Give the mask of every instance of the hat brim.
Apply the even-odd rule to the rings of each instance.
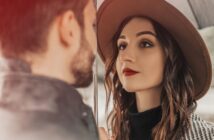
[[[106,0],[101,6],[98,11],[98,23],[97,27],[98,47],[98,52],[100,55],[102,60],[106,63],[112,55],[112,39],[119,27],[123,20],[127,18],[127,17],[139,15],[151,18],[160,24],[168,30],[173,36],[177,41],[193,73],[193,79],[195,87],[196,94],[195,95],[195,100],[200,99],[204,95],[205,95],[210,86],[211,82],[212,72],[212,67],[210,57],[206,46],[203,40],[198,32],[186,17],[174,7],[165,1],[163,0]]]

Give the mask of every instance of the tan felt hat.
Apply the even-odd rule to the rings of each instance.
[[[98,52],[102,59],[104,63],[107,62],[112,55],[112,39],[119,27],[123,20],[127,18],[127,17],[139,15],[151,18],[152,19],[159,23],[169,31],[178,42],[185,57],[188,63],[192,70],[193,74],[193,78],[196,90],[195,99],[198,99],[205,95],[210,86],[211,82],[212,72],[212,68],[210,57],[206,46],[199,33],[185,16],[179,11],[174,7],[168,3],[164,0],[105,0],[101,6],[98,11],[98,15],[97,19],[98,23],[97,27],[98,45]]]

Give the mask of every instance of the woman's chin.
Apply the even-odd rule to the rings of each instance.
[[[138,90],[136,88],[132,87],[123,87],[127,92],[132,93],[136,92]]]

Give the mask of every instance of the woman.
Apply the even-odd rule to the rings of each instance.
[[[163,0],[106,0],[101,6],[98,12],[98,39],[99,53],[106,67],[105,83],[107,88],[108,102],[111,94],[113,95],[113,106],[114,112],[109,116],[112,130],[115,140],[147,140],[151,139],[156,140],[214,140],[214,126],[194,114],[196,106],[196,101],[206,94],[211,82],[211,61],[206,47],[201,37],[191,23],[175,8]],[[101,138],[106,139],[101,129]]]

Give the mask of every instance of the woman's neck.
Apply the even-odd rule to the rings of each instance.
[[[162,87],[158,86],[160,87],[157,87],[153,88],[140,91],[139,91],[135,93],[136,95],[136,103],[138,112],[143,112],[147,110],[149,110],[156,107],[160,106],[160,98]]]

